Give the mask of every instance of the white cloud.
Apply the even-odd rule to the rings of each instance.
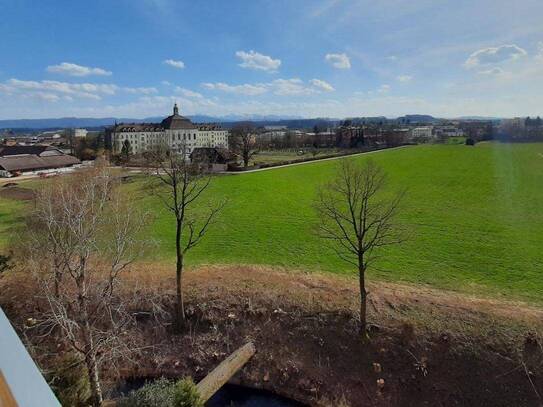
[[[177,69],[183,69],[185,66],[184,62],[180,60],[167,59],[162,62],[167,65],[168,65]]]
[[[320,90],[328,92],[334,91],[335,90],[332,85],[322,80],[317,79],[313,79],[309,82],[311,82],[311,84]]]
[[[387,84],[383,84],[378,88],[377,92],[381,94],[387,93],[391,90],[391,86]]]
[[[247,84],[239,85],[231,85],[220,82],[215,83],[203,83],[202,86],[208,89],[221,91],[229,93],[246,95],[249,96],[254,96],[262,94],[267,92],[266,86],[260,84],[254,85]]]
[[[71,76],[81,77],[93,75],[104,76],[111,76],[113,72],[105,70],[101,68],[81,66],[73,63],[64,62],[60,64],[48,66],[46,69],[48,72],[61,74],[65,74]]]
[[[405,83],[410,82],[413,78],[412,76],[408,75],[400,75],[395,78],[400,82]]]
[[[7,93],[25,95],[31,95],[38,96],[42,93],[68,95],[75,97],[100,100],[102,95],[114,95],[119,88],[115,85],[109,84],[71,83],[55,81],[30,81],[15,79],[11,79],[2,84],[0,90]],[[44,97],[52,99],[49,95]]]
[[[181,94],[186,97],[190,98],[194,98],[199,99],[203,98],[203,95],[197,92],[187,89],[178,86],[175,88],[175,92]]]
[[[490,68],[486,70],[482,70],[478,72],[479,74],[486,75],[501,75],[505,74],[505,72],[502,68],[498,67],[493,67],[495,68]]]
[[[537,61],[543,62],[543,42],[539,42],[537,45],[538,49],[538,51],[535,58],[536,58]]]
[[[273,89],[274,94],[283,96],[288,95],[306,95],[314,92],[314,90],[305,86],[302,80],[297,78],[291,79],[278,79],[273,81],[273,82],[267,85]]]
[[[277,70],[281,64],[281,60],[272,58],[254,51],[253,49],[248,52],[242,51],[236,51],[236,56],[241,59],[242,63],[239,64],[240,67],[257,70],[262,70],[266,71],[273,72]]]
[[[325,59],[328,62],[334,67],[338,69],[350,69],[351,65],[349,57],[344,53],[340,54],[328,53],[330,54],[326,54]]]
[[[465,62],[464,65],[467,68],[472,68],[483,65],[497,64],[512,60],[516,60],[527,55],[526,50],[515,45],[501,45],[503,46],[485,48],[472,53]]]
[[[160,82],[162,83],[161,84],[165,86],[169,86],[172,84],[168,81],[164,80]]]
[[[220,82],[216,83],[203,83],[202,86],[207,89],[220,91],[228,93],[245,95],[250,96],[256,96],[271,92],[276,95],[282,96],[301,95],[308,95],[323,91],[329,92],[335,90],[330,84],[322,80],[314,79],[307,84],[299,78],[292,78],[290,79],[277,79],[267,83],[232,85]]]
[[[57,102],[61,99],[60,98],[58,95],[52,93],[42,92],[38,92],[31,96],[33,96],[41,100],[49,102]]]
[[[158,90],[154,87],[126,87],[122,89],[128,93],[135,94],[140,94],[147,95],[154,94],[158,93]]]

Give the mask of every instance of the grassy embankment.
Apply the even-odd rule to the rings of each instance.
[[[408,192],[399,221],[409,227],[412,237],[403,245],[386,249],[369,274],[371,278],[429,285],[471,293],[521,299],[542,303],[543,292],[543,144],[514,144],[482,143],[474,147],[459,145],[433,145],[412,147],[356,157],[361,162],[371,158],[384,167],[390,176],[390,188],[408,187]],[[326,161],[261,172],[218,177],[209,191],[208,197],[229,199],[228,205],[223,212],[219,223],[212,228],[201,245],[192,250],[187,258],[188,264],[264,264],[310,271],[317,270],[336,273],[351,273],[350,267],[337,258],[323,241],[314,236],[312,229],[317,222],[312,206],[317,185],[331,177],[338,162]],[[149,260],[174,261],[173,223],[158,199],[143,187],[143,181],[139,179],[125,187],[135,194],[134,201],[155,214],[155,220],[148,233],[160,243]],[[1,231],[5,232],[15,221],[13,210],[20,210],[21,205],[0,200]],[[3,233],[0,243],[5,244],[8,239]]]

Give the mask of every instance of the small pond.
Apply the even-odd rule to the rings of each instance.
[[[206,407],[306,407],[306,405],[291,399],[283,397],[269,391],[231,384],[226,383],[206,404]],[[128,394],[130,391],[139,389],[146,383],[153,381],[153,378],[131,378],[126,381],[109,396],[118,397],[124,394]]]
[[[206,403],[206,407],[304,407],[305,405],[290,399],[285,398],[264,390],[250,388],[242,386],[230,384],[226,384]]]

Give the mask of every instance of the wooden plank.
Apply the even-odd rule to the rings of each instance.
[[[210,398],[242,367],[246,364],[251,357],[255,354],[256,350],[253,343],[249,342],[237,350],[233,353],[211,372],[201,381],[197,384],[197,388],[202,399],[205,403]]]
[[[0,407],[19,407],[5,379],[0,368]]]

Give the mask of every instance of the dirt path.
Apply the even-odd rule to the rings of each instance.
[[[289,164],[275,166],[266,168],[262,168],[250,170],[242,171],[229,171],[219,172],[220,174],[239,175],[249,173],[272,170],[282,168],[301,165],[309,164],[313,163],[340,159],[350,157],[356,157],[356,156],[372,154],[393,150],[412,147],[409,145],[402,146],[382,149],[364,152],[353,154],[327,158],[312,160]]]

